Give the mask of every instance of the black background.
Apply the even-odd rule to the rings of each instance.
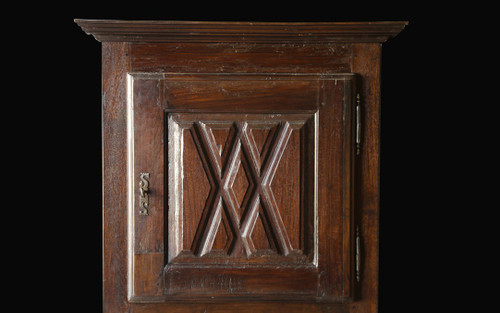
[[[12,39],[5,40],[4,51],[18,60],[4,66],[13,66],[12,80],[16,93],[17,122],[29,131],[22,135],[16,130],[15,144],[8,135],[4,142],[14,145],[3,153],[26,156],[23,167],[26,172],[21,181],[28,184],[16,198],[16,203],[31,203],[21,206],[24,218],[34,222],[27,230],[34,234],[25,243],[32,261],[25,270],[19,287],[49,293],[43,298],[54,306],[63,298],[83,312],[101,312],[101,248],[102,215],[101,208],[101,44],[85,33],[73,22],[74,18],[246,21],[409,21],[409,25],[396,37],[383,44],[382,55],[382,96],[380,227],[380,283],[379,312],[432,312],[440,306],[447,307],[461,295],[454,289],[467,278],[477,274],[461,262],[467,254],[483,253],[469,238],[475,213],[459,218],[471,203],[478,204],[470,189],[462,184],[466,175],[477,172],[462,156],[469,151],[487,151],[491,143],[483,143],[479,135],[469,132],[476,115],[468,106],[478,101],[477,93],[467,93],[473,88],[473,80],[483,79],[476,73],[471,81],[469,69],[485,67],[485,60],[468,54],[468,39],[477,34],[463,21],[471,14],[419,2],[391,2],[391,6],[358,4],[342,7],[337,4],[289,3],[286,9],[278,5],[269,7],[248,2],[217,9],[200,8],[200,4],[189,4],[184,7],[171,4],[153,5],[125,13],[114,7],[103,10],[88,4],[76,4],[70,7],[45,8],[45,13],[22,19],[23,31],[20,27]],[[31,285],[33,272],[37,282],[57,284],[57,288]],[[20,176],[13,166],[6,165],[4,170],[15,178]],[[26,224],[13,225],[17,235],[25,234]],[[14,214],[10,213],[5,221],[15,222]],[[474,177],[473,184],[480,182]]]

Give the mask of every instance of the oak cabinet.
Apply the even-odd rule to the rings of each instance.
[[[111,312],[235,312],[279,311],[298,312],[375,312],[377,308],[378,216],[378,159],[380,43],[397,34],[406,22],[351,23],[280,23],[75,20],[84,30],[103,42],[103,234],[104,312]]]

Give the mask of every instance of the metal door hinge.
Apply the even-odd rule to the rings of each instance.
[[[357,226],[356,229],[355,248],[355,271],[356,281],[359,282],[360,282],[361,261],[361,244],[359,226]]]
[[[356,126],[355,135],[356,151],[356,155],[360,155],[361,143],[361,114],[360,95],[361,94],[357,93],[356,100],[356,105],[355,109],[356,117]]]

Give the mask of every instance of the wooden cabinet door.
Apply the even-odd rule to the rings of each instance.
[[[129,251],[128,294],[129,302],[177,302],[274,301],[345,302],[352,298],[354,275],[353,227],[354,109],[356,90],[356,74],[209,74],[129,73],[128,78],[128,184],[129,192],[128,247]]]

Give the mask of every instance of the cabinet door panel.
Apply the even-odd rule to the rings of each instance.
[[[351,297],[352,265],[351,209],[352,205],[352,103],[355,91],[355,76],[351,74],[315,75],[280,74],[276,75],[249,74],[130,74],[129,79],[129,148],[130,226],[129,299],[136,302],[167,301],[219,301],[248,299],[334,302],[345,301]],[[141,173],[149,173],[148,215],[143,212]]]

